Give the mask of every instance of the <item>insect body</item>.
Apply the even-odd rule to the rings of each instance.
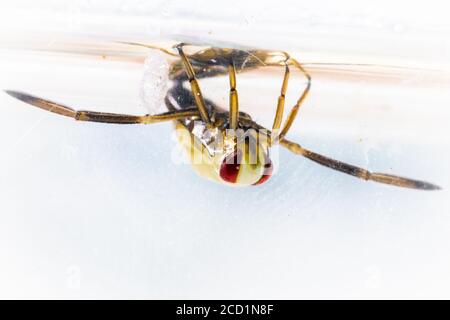
[[[161,48],[146,46],[154,49],[158,49],[176,58],[170,67],[169,76],[173,83],[165,98],[165,103],[169,111],[161,114],[139,116],[88,111],[76,111],[69,107],[24,93],[16,91],[5,91],[12,96],[37,107],[82,121],[127,124],[147,124],[165,121],[173,121],[180,142],[190,157],[194,170],[200,175],[214,181],[236,186],[258,185],[268,180],[272,173],[272,162],[270,158],[270,148],[277,144],[324,166],[367,180],[408,188],[427,190],[441,189],[436,185],[422,181],[381,173],[373,173],[361,168],[332,159],[308,150],[285,138],[310,90],[311,78],[299,62],[284,52],[259,50],[245,50],[218,48],[209,48],[187,55],[184,50],[185,45],[179,44],[173,47],[174,52]],[[250,115],[240,111],[235,70],[242,72],[260,67],[261,65],[284,67],[284,73],[272,128],[269,130],[253,121]],[[213,77],[227,74],[229,78],[229,105],[226,110],[204,97],[197,79]],[[306,86],[301,92],[297,101],[283,122],[285,100],[291,68],[297,68],[305,76]]]

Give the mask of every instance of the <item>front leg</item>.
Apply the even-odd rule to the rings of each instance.
[[[205,101],[202,94],[199,84],[196,78],[194,70],[189,60],[185,54],[182,48],[184,44],[179,44],[174,47],[177,49],[182,60],[188,77],[194,99],[202,119],[208,127],[212,126],[211,120],[206,107]]]

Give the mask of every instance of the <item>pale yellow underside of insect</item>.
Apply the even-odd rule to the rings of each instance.
[[[264,167],[259,160],[256,164],[250,164],[244,159],[240,165],[240,167],[236,182],[232,183],[225,181],[220,177],[220,167],[224,158],[225,154],[220,152],[212,155],[208,152],[207,148],[200,142],[198,138],[194,135],[181,123],[177,121],[175,125],[176,133],[179,142],[187,156],[194,171],[200,176],[212,181],[233,186],[247,186],[255,184],[260,180],[264,173]],[[265,158],[263,148],[257,147],[258,156],[258,160]]]

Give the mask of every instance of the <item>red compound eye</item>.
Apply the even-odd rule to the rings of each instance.
[[[258,185],[263,183],[267,181],[270,177],[272,174],[273,170],[273,166],[271,160],[267,157],[266,156],[265,162],[263,174],[262,177],[253,185]]]
[[[240,167],[240,153],[235,151],[231,154],[227,156],[226,156],[221,165],[219,174],[222,179],[227,182],[234,183],[236,182],[239,173]]]

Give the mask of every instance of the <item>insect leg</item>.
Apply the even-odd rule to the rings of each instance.
[[[442,189],[438,186],[428,182],[382,173],[374,173],[362,168],[329,158],[303,148],[299,144],[283,139],[278,142],[284,147],[296,154],[301,155],[317,163],[332,169],[366,180],[369,180],[381,183],[407,188],[425,190],[437,190]]]
[[[207,126],[211,126],[211,122],[206,106],[200,87],[196,78],[194,70],[191,64],[182,49],[183,44],[176,45],[176,47],[182,60],[184,64],[185,69],[188,76],[192,92],[194,98],[202,119],[207,125]]]
[[[199,117],[200,115],[197,108],[193,108],[176,111],[170,111],[165,113],[154,115],[133,115],[110,113],[91,111],[77,111],[67,106],[21,92],[8,90],[6,93],[24,102],[39,108],[68,117],[74,118],[75,120],[96,122],[122,124],[148,124],[167,121],[176,120],[192,117]]]
[[[112,123],[131,124],[135,123],[148,124],[177,120],[194,117],[199,117],[200,115],[197,108],[187,109],[174,111],[170,111],[154,115],[133,116],[133,115],[116,114],[88,111],[78,111],[75,118],[76,120],[85,121],[99,122]]]
[[[279,140],[279,144],[294,153],[305,157],[317,163],[337,171],[339,171],[365,180],[369,180],[381,183],[407,188],[425,190],[440,190],[441,187],[428,182],[382,173],[374,173],[362,168],[336,160],[329,158],[306,149],[295,143],[283,138]],[[242,119],[241,121],[247,125],[260,131],[264,131],[270,138],[271,132],[252,120],[248,119]]]
[[[285,97],[287,89],[289,79],[290,71],[288,64],[286,64],[285,67],[285,71],[280,95],[278,99],[277,107],[275,116],[272,128],[272,132],[278,132],[281,126],[284,110],[285,101]],[[275,137],[271,140],[275,141],[278,139]]]
[[[278,138],[279,140],[283,139],[285,135],[286,135],[293,123],[301,106],[310,90],[311,84],[311,77],[298,61],[290,57],[288,59],[288,64],[289,62],[293,65],[299,69],[300,69],[307,79],[307,83],[306,87],[299,98],[294,106],[291,110],[286,120],[280,133]]]
[[[230,98],[229,123],[230,129],[235,130],[236,130],[238,125],[239,111],[238,94],[236,88],[236,73],[235,68],[233,63],[230,63],[229,68],[228,66],[229,71],[230,93]]]

